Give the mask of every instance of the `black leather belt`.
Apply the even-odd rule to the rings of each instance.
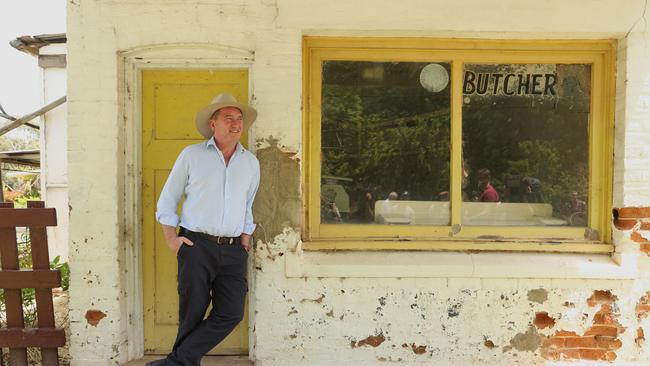
[[[181,227],[179,235],[190,234],[215,243],[215,244],[226,245],[241,245],[241,237],[235,237],[215,236],[208,234],[200,232],[195,232],[182,227]]]

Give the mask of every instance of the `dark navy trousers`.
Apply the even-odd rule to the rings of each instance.
[[[245,296],[248,290],[246,275],[248,253],[242,245],[217,244],[196,235],[181,228],[179,235],[189,238],[195,245],[191,246],[183,244],[178,252],[179,329],[172,351],[167,357],[166,364],[178,366],[199,366],[203,356],[219,343],[234,329],[244,316]],[[212,309],[207,317],[204,316],[211,301]]]

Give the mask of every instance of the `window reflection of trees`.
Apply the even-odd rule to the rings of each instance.
[[[350,198],[350,221],[368,221],[368,193],[375,200],[387,199],[389,192],[409,192],[411,200],[437,200],[441,191],[449,191],[449,122],[449,87],[439,93],[429,93],[419,85],[419,72],[426,63],[327,62],[323,69],[322,140],[323,161],[321,175],[352,179],[344,183]],[[374,69],[373,78],[368,78],[368,71]]]
[[[326,61],[323,66],[321,135],[322,157],[321,175],[330,177],[327,184],[342,186],[347,194],[349,212],[336,212],[321,215],[335,222],[372,222],[372,202],[388,198],[390,192],[408,192],[412,201],[435,201],[448,199],[450,166],[450,90],[448,86],[439,93],[428,92],[418,83],[419,71],[429,63]],[[553,216],[564,219],[570,224],[585,226],[588,189],[588,128],[590,101],[590,65],[532,65],[548,69],[557,74],[557,95],[547,96],[465,95],[463,103],[463,165],[468,177],[463,186],[465,201],[478,196],[476,171],[487,167],[492,173],[491,184],[496,188],[503,202],[531,202],[552,204]],[[468,65],[474,72],[526,72],[526,65]],[[575,197],[582,202],[580,220],[571,219],[576,211]],[[325,202],[336,198],[321,197]],[[449,71],[449,65],[442,64]]]
[[[468,166],[473,169],[488,168],[492,173],[492,184],[500,194],[503,202],[530,202],[530,189],[525,183],[525,178],[536,178],[539,182],[537,198],[553,205],[553,216],[568,219],[574,213],[571,207],[571,195],[573,191],[585,202],[588,192],[588,138],[590,71],[589,65],[548,65],[558,74],[558,95],[550,97],[534,96],[472,95],[464,97],[463,116],[463,154]],[[485,72],[503,71],[509,65],[468,65],[466,68]],[[470,182],[467,186],[467,197],[476,196],[476,174],[469,173]]]

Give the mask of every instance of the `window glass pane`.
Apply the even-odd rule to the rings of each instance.
[[[464,70],[463,93],[463,165],[464,169],[462,223],[468,225],[561,226],[587,226],[588,170],[588,128],[590,108],[591,65],[537,64],[467,64]]]
[[[449,225],[449,193],[450,89],[449,85],[450,65],[442,63],[325,61],[322,69],[321,190],[321,223],[402,224]]]

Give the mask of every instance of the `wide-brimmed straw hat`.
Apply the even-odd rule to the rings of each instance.
[[[244,125],[244,130],[247,130],[255,120],[257,116],[257,111],[253,108],[245,104],[237,102],[237,101],[230,93],[224,92],[213,98],[211,104],[201,109],[196,115],[195,121],[197,129],[201,135],[202,135],[206,138],[211,138],[213,133],[209,125],[209,121],[212,115],[218,110],[227,107],[234,107],[239,109],[242,114]]]

